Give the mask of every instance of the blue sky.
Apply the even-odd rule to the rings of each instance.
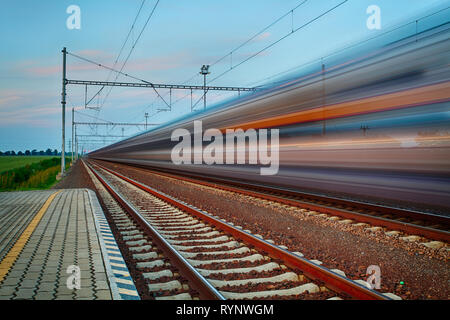
[[[41,0],[3,1],[0,16],[0,35],[2,42],[0,53],[0,150],[61,149],[61,49],[65,46],[70,51],[109,66],[113,64],[143,0]],[[296,0],[193,0],[189,1],[161,0],[124,68],[124,72],[155,83],[182,83],[193,77],[189,84],[201,85],[203,80],[198,74],[202,64],[212,64],[303,1]],[[374,36],[402,23],[411,21],[431,11],[448,6],[449,0],[349,0],[340,7],[216,80],[210,85],[249,86],[262,84],[261,80],[319,58],[347,45]],[[88,115],[119,122],[144,122],[144,112],[150,113],[149,122],[162,123],[190,112],[190,94],[184,91],[174,91],[172,101],[180,100],[172,106],[172,112],[157,112],[164,104],[151,89],[129,88],[114,88],[99,112],[84,109],[84,88],[71,85],[68,89],[66,137],[70,139],[71,107],[77,107],[77,121],[89,121]],[[211,68],[210,80],[248,57],[307,21],[342,2],[342,0],[309,0],[288,16],[246,45]],[[68,56],[68,79],[106,80],[110,72]],[[157,0],[146,0],[131,36],[115,68],[119,69]],[[66,26],[66,8],[73,4],[81,8],[81,30],[69,30]],[[371,4],[381,8],[381,30],[369,30],[366,26],[367,14],[366,9]],[[234,94],[220,93],[208,93],[208,101],[213,104]],[[122,134],[121,128],[107,131],[99,127],[97,133]],[[125,136],[137,133],[139,128],[129,127],[124,130]],[[95,131],[91,127],[80,127],[79,133],[87,134]],[[88,98],[92,97],[97,88],[89,87]],[[168,92],[160,89],[160,93],[168,101]],[[198,91],[194,96],[194,103],[202,95]],[[117,81],[134,81],[120,76]],[[100,98],[100,102],[105,98],[106,88]],[[87,149],[96,147],[90,144]],[[92,105],[97,105],[97,98]]]

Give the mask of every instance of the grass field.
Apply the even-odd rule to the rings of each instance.
[[[56,183],[56,177],[60,170],[60,165],[61,157],[55,156],[13,156],[9,157],[0,157],[0,160],[4,160],[2,163],[4,172],[0,172],[0,192],[6,191],[29,190],[45,189],[49,188]],[[66,157],[66,168],[70,167],[70,158]]]
[[[0,173],[5,172],[5,171],[26,166],[28,164],[36,163],[46,159],[50,159],[56,157],[61,158],[57,156],[0,156]]]

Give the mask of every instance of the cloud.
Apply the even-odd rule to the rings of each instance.
[[[269,32],[265,32],[259,35],[255,38],[255,41],[261,41],[265,40],[271,36],[271,33]]]
[[[62,65],[54,65],[52,66],[34,67],[28,68],[24,68],[23,71],[28,74],[34,76],[41,76],[39,77],[48,76],[61,75],[62,73]],[[95,65],[91,64],[82,65],[80,64],[77,64],[73,65],[68,65],[67,68],[67,72],[82,71],[95,71],[99,69],[99,67]]]
[[[22,99],[20,98],[22,97],[15,95],[11,95],[6,97],[0,98],[0,107],[3,106],[7,105],[14,101]]]
[[[32,75],[41,76],[45,76],[54,75],[58,73],[61,73],[62,67],[60,66],[48,66],[44,67],[33,67],[24,69],[25,72]]]
[[[19,72],[24,73],[27,75],[42,77],[58,75],[61,75],[62,71],[62,63],[54,64],[54,59],[43,59],[39,60],[27,59],[28,60],[23,60],[16,63],[14,68],[14,72]],[[108,52],[100,50],[88,49],[78,51],[74,53],[81,56],[95,61],[107,65],[112,62],[113,56]],[[97,71],[101,68],[97,65],[82,61],[74,57],[73,60],[68,60],[67,67],[67,72],[80,71]]]
[[[4,111],[0,112],[0,126],[21,125],[27,125],[43,127],[53,126],[56,124],[53,118],[48,116],[57,115],[61,113],[61,109],[57,106],[53,107],[46,105],[36,106],[27,109],[28,112],[24,112],[24,110],[18,110]]]
[[[87,58],[97,58],[108,59],[108,60],[113,58],[113,56],[111,53],[103,51],[104,50],[89,49],[85,49],[83,50],[79,50],[74,53],[78,55]]]
[[[0,111],[4,110],[8,108],[16,108],[16,107],[21,105],[22,104],[22,100],[27,96],[27,92],[23,90],[13,89],[0,89]]]
[[[32,127],[54,127],[58,125],[61,112],[61,108],[59,104],[59,97],[53,92],[47,92],[40,90],[36,91],[30,90],[4,89],[0,91],[0,113],[0,126],[4,126],[7,127],[15,125],[24,126],[28,129]]]
[[[133,71],[154,71],[169,70],[178,68],[183,66],[183,61],[187,60],[187,56],[183,53],[177,53],[173,55],[168,55],[158,56],[142,59],[136,59],[127,63],[124,70],[128,72]]]
[[[173,54],[163,55],[146,58],[130,59],[123,70],[124,73],[136,73],[144,71],[164,71],[171,70],[182,67],[194,57],[187,54],[178,52]],[[24,60],[16,64],[16,71],[32,76],[43,77],[53,76],[57,75],[60,76],[62,72],[62,64],[46,64],[38,60]],[[87,50],[78,51],[76,54],[85,57],[108,67],[113,67],[113,58],[111,54],[98,50]],[[84,72],[103,71],[109,72],[108,69],[99,66],[95,64],[79,60],[75,58],[67,63],[67,72]],[[121,70],[123,57],[122,56],[114,69]]]

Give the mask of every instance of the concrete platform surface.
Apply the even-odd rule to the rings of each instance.
[[[119,249],[115,241],[95,193],[87,189],[54,190],[17,192],[0,192],[0,300],[19,299],[48,300],[107,300],[140,299]]]

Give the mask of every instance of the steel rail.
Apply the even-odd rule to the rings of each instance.
[[[330,202],[340,205],[378,212],[382,214],[387,214],[440,224],[447,228],[450,226],[450,219],[446,217],[407,210],[336,198],[295,191],[233,181],[225,179],[208,177],[199,177],[191,174],[169,173],[165,170],[151,168],[138,166],[152,173],[193,183],[227,191],[234,192],[254,197],[320,212],[365,223],[376,226],[385,227],[389,229],[402,231],[408,234],[419,235],[432,240],[436,240],[446,242],[450,242],[450,232],[442,230],[406,222],[399,221],[363,213],[312,203],[298,199],[289,199],[284,196],[289,196],[312,199],[317,201]],[[248,190],[248,188],[260,190]],[[266,192],[275,193],[270,195]]]
[[[349,279],[331,271],[304,258],[300,257],[289,251],[272,244],[220,220],[201,210],[190,205],[125,176],[115,171],[100,165],[96,163],[100,168],[145,191],[180,209],[197,217],[223,231],[265,252],[274,259],[280,259],[288,266],[292,268],[301,270],[308,278],[321,281],[328,288],[333,291],[347,295],[354,299],[365,300],[391,300],[388,297],[374,290],[372,290]]]
[[[90,165],[85,163],[85,164],[109,192],[133,218],[142,229],[163,252],[169,259],[179,270],[181,275],[190,281],[192,288],[198,291],[201,298],[207,300],[225,300],[222,294],[216,289],[193,267],[189,263],[177,250],[173,248],[171,244],[165,240],[153,226],[135,209],[133,205],[124,198],[112,185],[107,182],[105,178]]]

